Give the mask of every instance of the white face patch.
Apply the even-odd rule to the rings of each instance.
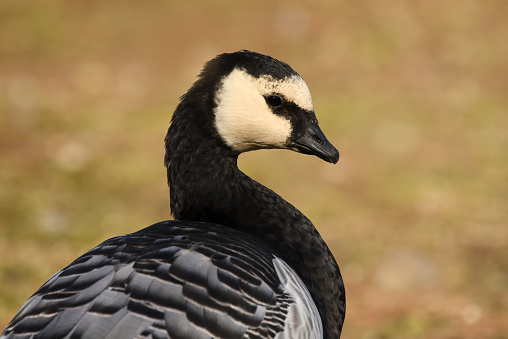
[[[278,94],[306,110],[313,110],[312,100],[308,87],[301,77],[295,76],[281,80],[266,76],[255,78],[241,69],[234,69],[222,82],[216,97],[215,122],[217,130],[225,142],[237,152],[243,152],[263,148],[284,148],[292,131],[292,126],[287,118],[274,114],[266,102],[264,96],[272,94]]]

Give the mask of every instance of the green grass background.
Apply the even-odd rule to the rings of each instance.
[[[331,1],[132,1],[45,1],[1,0],[0,9],[0,328],[4,328],[27,298],[56,271],[106,238],[130,232],[169,218],[168,194],[163,163],[163,138],[178,97],[188,89],[205,61],[222,52],[248,49],[271,55],[290,63],[306,80],[313,95],[315,109],[323,129],[342,154],[336,167],[314,158],[285,151],[260,151],[240,156],[240,168],[290,201],[314,222],[338,259],[346,283],[348,307],[343,338],[508,338],[508,26],[506,1]]]

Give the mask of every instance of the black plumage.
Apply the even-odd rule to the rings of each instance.
[[[171,209],[175,220],[158,223],[135,233],[110,239],[83,255],[46,282],[22,308],[3,334],[2,338],[201,338],[282,338],[291,308],[296,299],[284,289],[274,266],[274,258],[280,258],[294,270],[308,290],[319,313],[325,338],[340,337],[345,311],[345,292],[339,269],[326,244],[310,221],[298,210],[275,193],[242,173],[237,166],[238,151],[227,145],[217,131],[214,110],[219,104],[216,93],[220,90],[223,79],[235,69],[241,69],[254,78],[265,76],[282,81],[298,74],[286,64],[270,57],[247,51],[219,55],[207,64],[196,82],[182,98],[174,114],[165,140],[166,148],[165,164],[167,168]],[[291,136],[286,148],[319,156],[335,163],[339,154],[320,132],[314,112],[299,107],[293,103],[285,101],[275,114],[286,117],[292,124]]]

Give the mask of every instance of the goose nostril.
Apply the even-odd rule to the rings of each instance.
[[[313,140],[320,144],[322,143],[322,141],[321,137],[320,137],[316,134],[312,134],[312,136]]]

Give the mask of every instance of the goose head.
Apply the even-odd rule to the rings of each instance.
[[[183,96],[180,104],[173,116],[173,121],[166,140],[168,154],[171,153],[170,142],[171,134],[181,134],[171,129],[192,129],[190,119],[199,122],[199,128],[207,130],[206,134],[219,140],[236,155],[245,152],[260,149],[287,149],[306,154],[313,155],[335,164],[339,158],[339,152],[327,139],[318,124],[309,89],[303,78],[287,64],[268,56],[244,50],[238,52],[221,54],[206,64],[198,79],[187,93]],[[208,113],[190,118],[190,114],[204,111]],[[179,123],[180,117],[186,115],[186,122]]]
[[[244,57],[236,65],[231,72],[221,79],[215,98],[215,126],[222,140],[236,152],[240,153],[258,149],[269,148],[288,149],[307,154],[315,155],[329,162],[336,163],[339,158],[339,153],[327,139],[318,124],[314,111],[311,95],[307,85],[300,75],[286,64],[275,59],[250,52],[243,51],[239,54]]]

